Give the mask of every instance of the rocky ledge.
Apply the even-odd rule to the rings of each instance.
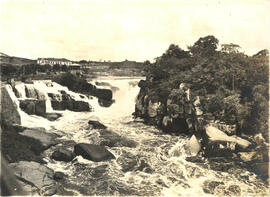
[[[232,157],[236,155],[245,162],[250,162],[249,164],[256,167],[256,172],[268,178],[268,165],[269,159],[267,150],[268,144],[266,140],[260,134],[260,140],[254,140],[254,138],[240,134],[238,130],[239,124],[236,119],[230,119],[229,121],[216,119],[215,114],[209,112],[207,102],[215,95],[198,96],[196,92],[192,92],[189,84],[180,83],[178,87],[167,91],[163,89],[157,89],[161,84],[156,84],[148,78],[147,80],[141,80],[138,85],[140,87],[140,91],[136,99],[135,111],[133,114],[135,118],[143,118],[146,124],[154,125],[168,133],[185,134],[191,137],[186,146],[191,155],[202,155],[209,158],[214,157]],[[167,95],[161,97],[162,94]]]

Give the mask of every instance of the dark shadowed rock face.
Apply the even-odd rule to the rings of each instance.
[[[52,155],[52,159],[56,160],[57,161],[62,161],[69,162],[73,160],[75,156],[73,153],[73,152],[70,151],[62,148],[61,148],[58,150],[54,151]]]
[[[112,100],[112,91],[108,89],[95,89],[94,94],[94,96],[98,97],[99,99],[106,100]]]
[[[93,120],[89,120],[88,122],[89,126],[90,126],[94,129],[106,129],[107,127],[101,123],[97,121]]]
[[[80,144],[75,145],[74,149],[74,153],[77,155],[81,155],[83,158],[97,162],[102,161],[113,159],[115,159],[115,156],[104,147],[102,146],[90,144],[82,143],[78,143]]]
[[[20,108],[28,114],[32,115],[31,114],[43,116],[46,114],[46,105],[45,100],[36,100],[32,99],[30,100],[21,100],[20,103]]]
[[[57,190],[56,183],[53,179],[53,175],[54,175],[53,171],[47,167],[41,164],[35,162],[21,161],[17,163],[13,163],[9,164],[10,168],[14,171],[14,173],[18,178],[18,179],[24,183],[23,189],[29,192],[30,193],[35,194],[36,192],[41,195],[51,195],[55,194]]]

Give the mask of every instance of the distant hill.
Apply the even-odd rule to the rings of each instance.
[[[36,60],[35,60],[24,58],[12,56],[7,55],[1,52],[0,53],[0,63],[3,64],[3,63],[6,64],[10,64],[14,65],[19,66],[26,64],[31,64],[36,63]]]

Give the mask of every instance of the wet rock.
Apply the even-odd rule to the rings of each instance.
[[[207,126],[205,130],[206,137],[204,138],[205,150],[205,156],[211,157],[212,156],[231,156],[233,155],[231,154],[237,150],[245,149],[252,144],[248,141],[237,136],[229,136],[224,132],[216,128],[211,126]]]
[[[151,100],[149,100],[148,109],[148,116],[152,118],[156,116],[157,116],[157,109],[159,108],[160,104],[159,102],[153,102],[152,104]]]
[[[77,112],[86,112],[91,111],[90,107],[88,102],[82,101],[73,101],[73,105],[72,109],[68,108],[69,110]]]
[[[188,124],[187,124],[185,119],[179,117],[175,118],[171,118],[167,116],[165,116],[162,121],[162,127],[163,131],[171,133],[187,133],[189,130]]]
[[[41,149],[46,149],[53,145],[55,145],[59,142],[56,139],[57,136],[58,138],[58,135],[53,133],[48,133],[42,128],[31,128],[27,129],[26,129],[19,133],[21,135],[25,136],[38,140],[41,144],[42,145]]]
[[[98,102],[100,106],[105,107],[109,107],[116,101],[114,99],[110,100],[108,100],[98,99]]]
[[[29,191],[29,188],[33,188],[37,189],[40,195],[51,195],[55,194],[57,190],[56,183],[53,179],[53,175],[54,175],[53,171],[47,167],[41,164],[35,162],[21,161],[17,163],[13,163],[9,164],[10,167],[18,178],[20,180],[25,183],[24,188],[27,192],[27,188]]]
[[[188,150],[189,150],[190,154],[193,155],[197,155],[201,149],[201,144],[198,139],[197,139],[195,135],[192,135],[192,136],[189,140],[186,145]]]
[[[42,117],[44,117],[49,120],[52,121],[54,121],[63,116],[61,115],[63,114],[57,113],[47,113]]]
[[[88,123],[93,129],[106,129],[107,127],[101,123],[97,121],[93,120],[89,120]]]
[[[74,149],[74,153],[77,155],[81,155],[83,158],[97,162],[102,161],[113,159],[115,159],[115,156],[104,147],[102,146],[90,144],[82,143],[78,143],[80,144],[75,145]]]
[[[27,100],[21,100],[20,103],[20,108],[28,114],[32,114],[36,115],[43,116],[46,114],[46,105],[45,100],[34,100],[31,99]]]
[[[63,172],[58,171],[54,173],[53,178],[54,180],[58,181],[63,179],[64,177],[65,176]]]
[[[98,97],[99,99],[106,100],[111,100],[112,98],[112,91],[108,89],[95,89],[94,92],[94,96]]]
[[[224,182],[212,181],[205,181],[203,184],[203,191],[206,193],[213,194],[215,193],[215,189],[220,185],[224,185]]]
[[[226,190],[226,194],[230,196],[240,196],[241,194],[241,188],[237,185],[230,185]]]
[[[137,145],[138,144],[134,141],[125,137],[123,137],[112,131],[108,130],[99,130],[100,137],[101,141],[100,144],[101,146],[118,147],[124,147],[135,148]]]
[[[19,109],[19,105],[17,101],[17,99],[10,85],[5,85],[7,86],[1,87],[1,119],[7,123],[8,124],[21,124],[21,118],[18,109]]]
[[[60,161],[69,162],[73,160],[75,156],[73,152],[62,148],[59,149],[53,152],[52,156],[52,160],[53,159],[57,161]]]

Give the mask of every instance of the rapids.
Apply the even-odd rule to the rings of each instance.
[[[165,134],[159,130],[152,126],[146,125],[140,120],[134,120],[131,115],[135,107],[135,98],[139,91],[139,87],[135,85],[141,78],[108,77],[96,79],[92,82],[108,82],[110,86],[105,84],[104,88],[118,87],[113,89],[113,99],[116,101],[109,107],[100,107],[96,98],[89,99],[89,102],[94,109],[94,112],[72,112],[67,110],[63,112],[63,117],[55,121],[51,122],[41,117],[26,114],[22,112],[24,117],[22,125],[27,126],[35,126],[44,127],[49,131],[61,134],[61,140],[99,144],[101,138],[99,133],[96,129],[90,130],[87,121],[91,119],[98,120],[109,128],[107,129],[137,143],[135,148],[122,146],[112,147],[107,147],[109,151],[115,155],[116,159],[114,160],[102,162],[94,162],[86,160],[79,156],[72,162],[67,163],[52,160],[49,156],[52,152],[53,148],[45,151],[47,166],[56,171],[62,171],[68,176],[67,180],[64,184],[65,187],[77,194],[86,195],[137,195],[166,196],[234,196],[238,195],[245,196],[250,196],[267,195],[267,185],[253,173],[248,171],[241,163],[236,160],[225,160],[205,159],[201,157],[190,157],[185,147],[188,137]],[[49,91],[43,82],[34,82],[43,91]],[[57,86],[56,89],[61,89],[65,87]],[[48,110],[53,111],[49,105]]]

